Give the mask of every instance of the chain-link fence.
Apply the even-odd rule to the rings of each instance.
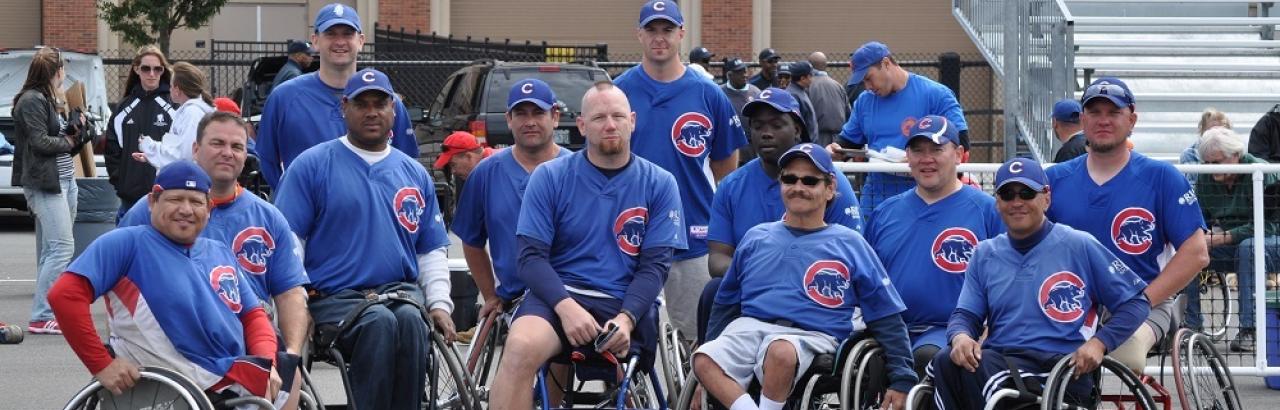
[[[1235,375],[1280,374],[1280,368],[1267,364],[1263,343],[1269,344],[1274,352],[1280,341],[1280,239],[1280,183],[1262,173],[1280,173],[1280,165],[1175,165],[1191,179],[1199,179],[1192,205],[1201,207],[1209,217],[1205,222],[1210,229],[1210,265],[1196,276],[1183,292],[1178,311],[1181,315],[1183,326],[1206,333]],[[839,167],[850,180],[862,203],[883,201],[886,197],[870,195],[861,183],[869,172],[889,172],[907,176],[910,168],[905,164],[838,163]],[[1000,165],[993,163],[960,164],[963,181],[994,196],[995,172]],[[1053,202],[1053,206],[1088,206],[1084,199],[1058,198]],[[1257,238],[1251,230],[1236,229],[1249,224],[1266,227]],[[1160,368],[1148,367],[1147,374],[1159,372]],[[1262,212],[1254,212],[1256,207],[1262,207]],[[898,191],[909,189],[905,184]],[[1167,360],[1159,365],[1171,365]],[[1159,363],[1154,358],[1149,364]]]

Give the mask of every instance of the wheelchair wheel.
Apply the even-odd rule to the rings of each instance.
[[[906,401],[905,410],[926,410],[933,409],[933,402],[934,388],[931,384],[931,380],[927,379],[912,388],[907,394]]]
[[[685,382],[686,377],[690,374],[691,353],[689,347],[683,342],[681,333],[670,322],[662,324],[662,331],[658,348],[668,401],[675,401],[679,396],[681,387]]]
[[[1178,332],[1174,358],[1174,376],[1183,409],[1191,410],[1210,409],[1228,409],[1233,410],[1241,408],[1241,403],[1232,377],[1224,359],[1214,347],[1209,336],[1185,329]]]
[[[481,321],[467,357],[466,370],[474,384],[474,397],[477,402],[487,402],[491,379],[501,358],[501,349],[499,345],[505,338],[506,324],[502,322],[501,314],[493,311]]]
[[[885,378],[883,350],[873,338],[866,338],[855,344],[848,354],[842,368],[842,375],[840,381],[840,410],[856,410],[879,408],[879,404],[887,386],[887,382]]]
[[[1225,274],[1217,271],[1204,272],[1199,277],[1199,285],[1202,322],[1204,334],[1216,341],[1222,340],[1226,335],[1231,323],[1237,316],[1231,302],[1235,299],[1231,291]]]
[[[820,384],[824,382],[823,378],[833,377],[829,375],[811,375],[803,384],[804,387],[800,396],[799,401],[795,407],[804,410],[839,410],[842,405],[838,391],[833,390],[823,393],[822,390],[830,390],[820,388]]]
[[[689,410],[695,407],[704,410],[711,410],[710,403],[714,399],[709,399],[709,394],[703,390],[701,394],[696,394],[700,385],[695,375],[691,374],[686,379],[685,383],[680,389],[680,393],[677,400],[673,403],[673,408],[677,410]]]
[[[68,410],[77,409],[128,410],[159,408],[202,410],[213,410],[213,405],[199,388],[193,382],[177,372],[163,368],[145,367],[139,368],[140,378],[135,386],[119,395],[114,395],[95,379],[75,395],[64,408]]]
[[[1109,357],[1104,357],[1099,369],[1095,372],[1096,376],[1094,389],[1096,397],[1090,397],[1089,400],[1096,401],[1090,408],[1126,408],[1119,404],[1114,407],[1107,407],[1103,401],[1121,401],[1111,397],[1123,396],[1123,401],[1133,401],[1141,409],[1157,409],[1156,403],[1139,376],[1122,364]],[[1064,356],[1053,368],[1047,378],[1044,387],[1044,396],[1040,404],[1041,410],[1078,409],[1084,409],[1077,404],[1068,403],[1066,399],[1067,388],[1073,378],[1074,368],[1069,364],[1070,356]],[[1109,382],[1112,378],[1106,377],[1104,373],[1110,373],[1120,384],[1123,395],[1100,394],[1106,391],[1103,386],[1104,381]]]
[[[471,388],[472,384],[469,376],[465,371],[453,346],[445,342],[440,332],[432,331],[433,351],[428,372],[435,376],[428,378],[428,384],[425,396],[428,402],[423,404],[425,409],[468,410],[476,410],[476,405]]]

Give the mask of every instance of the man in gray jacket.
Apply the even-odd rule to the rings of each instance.
[[[724,68],[726,75],[726,82],[721,85],[721,89],[729,99],[736,113],[740,115],[745,104],[752,98],[758,96],[761,90],[749,82],[747,75],[748,64],[740,59],[735,57],[726,61]],[[744,164],[755,158],[754,149],[750,145],[739,148],[739,163]],[[750,141],[750,131],[743,127]]]
[[[817,120],[815,115],[814,106],[810,98],[808,90],[814,78],[812,65],[806,61],[798,61],[790,64],[791,80],[785,89],[792,94],[799,103],[801,114],[804,118],[809,140],[801,142],[812,142],[813,138],[818,135]]]
[[[850,111],[849,100],[842,85],[831,77],[825,70],[828,62],[825,54],[819,51],[815,51],[807,57],[814,70],[813,78],[807,90],[812,103],[817,123],[818,134],[813,137],[814,141],[824,146],[834,141],[834,137],[839,133]]]

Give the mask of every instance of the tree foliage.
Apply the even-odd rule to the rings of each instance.
[[[190,29],[197,29],[206,25],[219,12],[228,0],[98,0],[97,5],[99,16],[106,22],[112,31],[120,34],[125,42],[137,46],[157,44],[165,54],[169,55],[170,39],[173,31],[181,28]]]

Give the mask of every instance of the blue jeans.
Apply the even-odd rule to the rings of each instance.
[[[1211,262],[1207,269],[1222,272],[1235,271],[1237,275],[1240,328],[1252,329],[1255,325],[1254,296],[1254,237],[1249,237],[1235,245],[1224,245],[1210,249]],[[1188,327],[1197,328],[1202,327],[1200,300],[1199,279],[1193,279],[1186,289],[1187,305],[1185,323]],[[1280,265],[1280,236],[1265,236],[1264,254],[1266,270],[1271,271]]]
[[[52,311],[47,301],[47,292],[59,275],[66,270],[74,251],[73,225],[77,207],[78,188],[75,180],[60,180],[61,189],[59,193],[52,193],[36,189],[27,188],[23,190],[28,208],[35,217],[35,226],[37,241],[37,267],[36,286],[32,304],[30,321],[45,321],[54,319]]]

